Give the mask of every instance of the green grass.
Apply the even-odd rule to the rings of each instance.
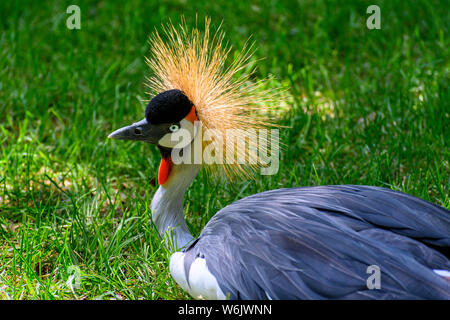
[[[191,27],[209,15],[215,27],[222,23],[229,42],[237,53],[251,34],[257,48],[254,60],[260,59],[255,79],[274,75],[273,85],[287,88],[289,109],[279,122],[291,127],[280,132],[286,148],[282,153],[280,172],[274,176],[232,183],[210,179],[202,172],[188,191],[185,203],[189,227],[196,236],[213,214],[232,201],[257,192],[283,187],[350,183],[383,186],[406,192],[449,208],[450,179],[449,164],[450,115],[448,13],[448,1],[375,1],[381,8],[381,30],[367,30],[366,25],[366,8],[372,1],[255,1],[251,4],[243,1],[136,1],[122,3],[87,1],[0,1],[0,299],[179,299],[188,297],[170,277],[167,266],[169,255],[151,222],[150,199],[154,192],[159,156],[154,147],[138,143],[112,142],[105,138],[112,130],[143,118],[145,91],[144,78],[150,74],[143,58],[148,53],[147,36],[164,21],[179,22],[182,13]],[[66,7],[77,3],[81,9],[81,30],[68,30],[65,25]],[[70,266],[77,266],[81,273],[80,287],[72,291],[66,283],[72,272]]]

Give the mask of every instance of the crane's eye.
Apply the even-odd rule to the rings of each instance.
[[[139,127],[138,127],[134,129],[134,133],[137,135],[141,135],[142,133],[142,129]]]
[[[179,125],[174,124],[170,126],[169,129],[172,133],[178,131],[180,129]]]

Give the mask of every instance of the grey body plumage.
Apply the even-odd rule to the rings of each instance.
[[[450,299],[450,280],[436,274],[433,269],[450,269],[448,257],[450,245],[450,211],[410,195],[378,187],[340,185],[329,186],[280,189],[256,194],[232,203],[221,210],[209,221],[199,236],[185,251],[184,272],[189,275],[190,264],[198,257],[205,259],[207,267],[216,279],[222,291],[233,299]],[[369,265],[379,266],[381,273],[381,289],[368,289],[366,280],[369,276],[366,271]]]

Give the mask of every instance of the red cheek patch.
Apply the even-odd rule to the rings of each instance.
[[[194,105],[191,109],[190,113],[184,118],[193,123],[197,120],[198,120],[198,119],[196,115],[196,111]]]
[[[161,186],[162,185],[168,180],[173,164],[171,160],[170,156],[169,156],[165,158],[163,157],[161,161],[158,174],[158,182]],[[184,118],[193,123],[198,120],[196,113],[196,112],[194,105],[189,113],[189,114]]]
[[[158,174],[158,183],[161,185],[163,185],[167,180],[169,176],[172,166],[172,162],[170,156],[166,157],[168,158],[162,158],[161,161]]]

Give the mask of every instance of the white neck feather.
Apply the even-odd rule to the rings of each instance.
[[[162,237],[167,231],[169,236],[166,240],[166,246],[177,250],[187,245],[193,238],[187,227],[184,217],[183,204],[185,193],[187,189],[195,178],[202,165],[190,164],[181,164],[177,165],[173,165],[168,179],[164,185],[160,185],[151,202],[152,215],[152,219]]]

